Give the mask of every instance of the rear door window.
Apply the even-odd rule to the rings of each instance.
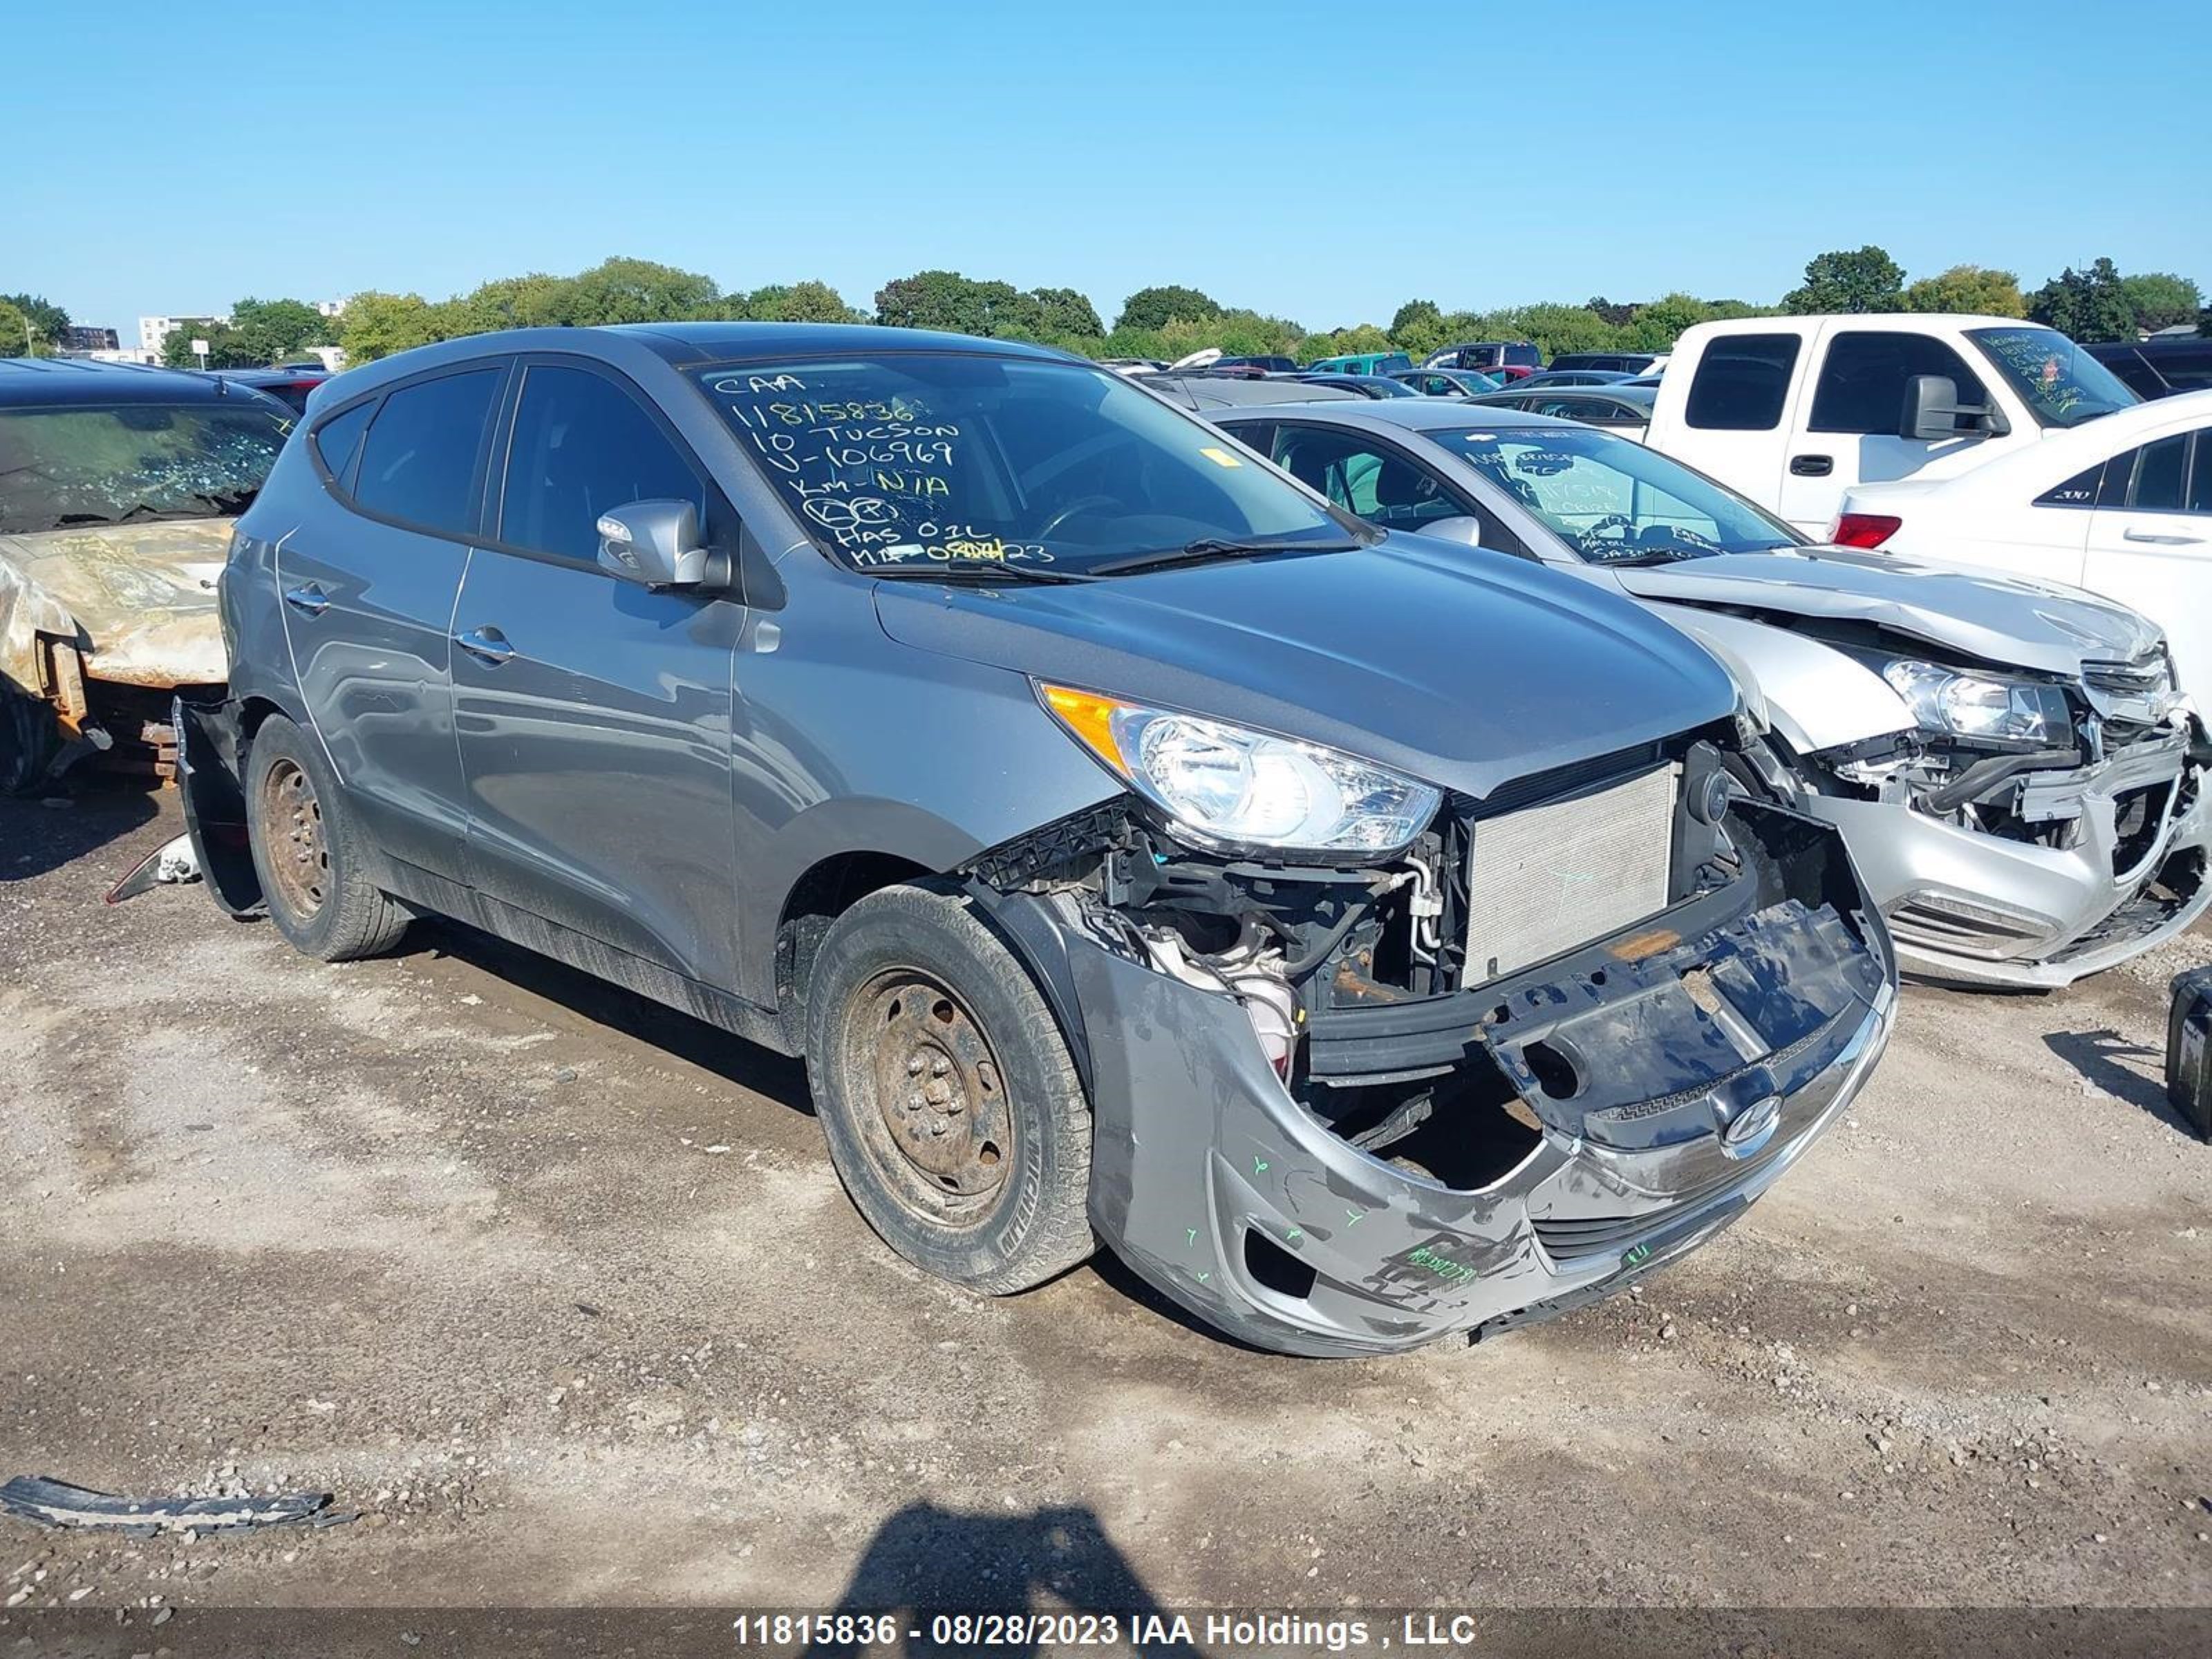
[[[499,519],[498,539],[513,545],[584,562],[595,562],[599,545],[597,519],[609,509],[646,500],[688,500],[706,526],[708,498],[699,476],[638,402],[610,380],[580,368],[540,363],[526,368],[510,441]]]
[[[2128,502],[2129,509],[2136,511],[2181,511],[2184,507],[2190,434],[2180,434],[2144,445],[2138,453]]]
[[[1711,430],[1772,430],[1779,425],[1800,347],[1800,337],[1793,333],[1729,336],[1713,340],[1701,357],[1688,396],[1685,418],[1691,428]]]
[[[490,415],[503,379],[503,368],[489,366],[400,386],[385,397],[362,443],[361,461],[352,492],[355,501],[368,511],[441,534],[463,538],[473,533],[477,521],[478,468]]]
[[[1837,333],[1830,342],[1815,389],[1808,429],[1817,432],[1895,435],[1899,430],[1907,384],[1917,375],[1945,376],[1954,381],[1961,404],[1986,404],[1987,391],[1956,352],[1946,343],[1930,337],[1889,330],[1857,330]],[[1972,416],[1954,417],[1968,422],[1971,430]]]
[[[2199,429],[2194,435],[2193,454],[2185,509],[2191,514],[2212,514],[2212,428]]]

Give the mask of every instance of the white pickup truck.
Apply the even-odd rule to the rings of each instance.
[[[1724,483],[1818,540],[1826,535],[1846,490],[1859,483],[1948,476],[2139,400],[2135,393],[2083,349],[2048,326],[2001,317],[1929,313],[1863,313],[1747,319],[1697,325],[1680,336],[1657,392],[1645,442]]]

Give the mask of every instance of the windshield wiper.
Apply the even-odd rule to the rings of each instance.
[[[877,578],[994,583],[1010,578],[1021,581],[1051,583],[1084,582],[1098,579],[1091,574],[1052,567],[1041,567],[1006,560],[974,558],[947,562],[860,567],[865,574]]]
[[[1148,569],[1285,553],[1352,551],[1365,544],[1354,540],[1327,541],[1208,537],[1193,540],[1179,548],[1153,550],[1099,562],[1089,567],[1095,574],[1107,575],[1133,573]]]

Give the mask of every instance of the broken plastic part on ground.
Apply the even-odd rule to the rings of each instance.
[[[200,867],[189,832],[173,838],[138,861],[104,896],[106,904],[118,904],[160,885],[197,882],[200,878]]]
[[[128,1498],[81,1487],[46,1477],[16,1476],[0,1486],[0,1512],[46,1528],[117,1531],[140,1537],[167,1532],[218,1532],[304,1523],[319,1528],[355,1520],[354,1514],[328,1510],[333,1495],[327,1492],[236,1497]]]

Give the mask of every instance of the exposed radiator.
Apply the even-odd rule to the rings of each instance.
[[[1565,952],[1662,910],[1668,904],[1680,769],[1666,764],[1606,788],[1478,822],[1473,826],[1466,980],[1471,986]]]

